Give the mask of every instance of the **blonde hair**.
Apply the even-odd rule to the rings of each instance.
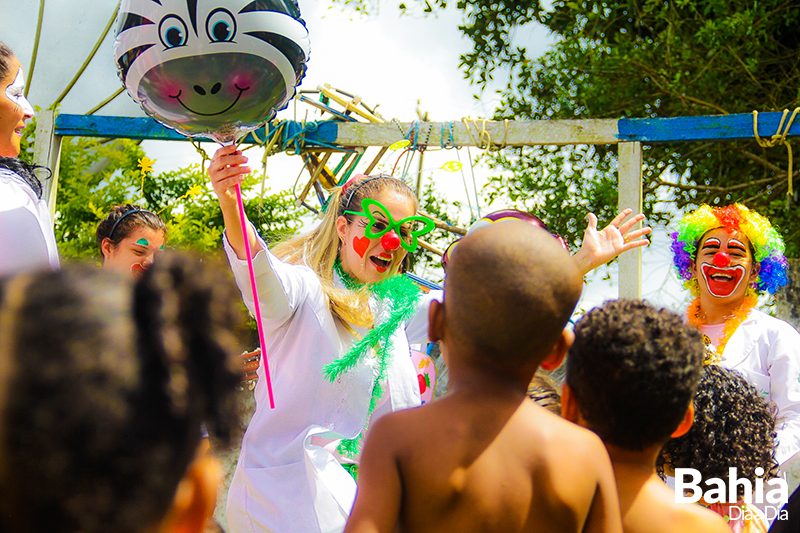
[[[336,228],[336,221],[343,215],[351,224],[354,216],[345,211],[361,211],[361,201],[365,198],[375,199],[385,191],[395,192],[408,198],[413,202],[415,212],[418,206],[418,201],[414,193],[408,185],[399,179],[386,175],[378,175],[354,179],[342,186],[334,189],[328,201],[324,216],[319,226],[309,233],[291,238],[276,245],[272,250],[276,256],[287,263],[307,266],[315,271],[319,279],[332,315],[343,323],[346,328],[352,332],[350,325],[369,327],[373,326],[374,318],[368,304],[369,293],[366,288],[356,291],[336,288],[333,283],[333,274],[334,264],[338,256],[341,243]]]

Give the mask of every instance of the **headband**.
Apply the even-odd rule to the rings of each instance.
[[[113,240],[113,236],[117,227],[123,219],[129,215],[136,213],[145,213],[154,214],[149,211],[140,209],[139,208],[135,208],[124,213],[114,222],[107,238]]]
[[[359,173],[346,183],[342,188],[342,194],[349,194],[342,205],[346,208],[350,203],[356,191],[368,182],[383,178],[388,178],[397,179],[390,176],[381,174],[373,176],[367,176]]]
[[[788,284],[787,271],[788,264],[784,252],[785,246],[782,238],[766,218],[739,203],[723,207],[711,207],[704,204],[694,212],[688,214],[679,222],[678,231],[672,234],[672,242],[673,261],[678,277],[683,280],[686,287],[693,291],[691,266],[696,257],[699,241],[706,232],[718,228],[724,228],[729,232],[738,231],[745,235],[750,242],[753,252],[754,260],[759,266],[758,276],[754,289],[759,293],[766,291],[773,294],[782,286]]]

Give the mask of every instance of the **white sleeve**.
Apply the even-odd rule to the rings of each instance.
[[[30,210],[24,207],[20,207],[9,210],[0,210],[0,276],[8,275],[28,270],[50,268],[48,248],[39,220]]]
[[[315,282],[319,284],[314,273],[309,268],[285,263],[269,251],[267,245],[256,232],[256,237],[262,248],[253,259],[253,265],[262,319],[265,325],[270,325],[272,329],[279,327],[287,321],[308,296],[309,285]],[[227,240],[227,235],[223,235],[223,243],[237,286],[241,292],[244,303],[251,314],[255,314],[247,261],[239,259]]]
[[[800,450],[800,334],[790,324],[780,321],[781,327],[771,332],[766,339],[769,343],[768,367],[770,378],[770,398],[776,404],[778,411],[776,428],[778,437],[778,447],[776,453],[776,458],[779,463],[783,463]]]
[[[428,335],[428,311],[432,300],[443,301],[443,290],[432,290],[426,294],[423,294],[418,305],[417,311],[413,317],[407,322],[405,327],[406,335],[410,344],[429,342]]]

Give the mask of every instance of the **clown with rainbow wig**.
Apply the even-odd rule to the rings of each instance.
[[[706,344],[706,364],[717,364],[740,371],[764,396],[778,406],[777,421],[778,446],[775,457],[782,466],[800,450],[800,335],[791,325],[756,309],[759,294],[774,294],[780,287],[787,284],[787,265],[782,238],[766,218],[740,204],[720,208],[705,205],[681,219],[678,231],[672,234],[673,261],[679,277],[695,297],[687,311],[687,320],[699,328]]]

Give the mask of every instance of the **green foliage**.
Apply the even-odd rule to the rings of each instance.
[[[579,146],[568,150],[558,147],[542,147],[537,153],[528,148],[489,153],[487,161],[492,168],[503,168],[504,174],[491,176],[485,192],[492,203],[502,197],[500,204],[515,207],[538,216],[554,231],[562,235],[572,247],[579,248],[586,225],[586,215],[593,211],[600,220],[601,228],[616,215],[617,189],[614,173],[616,169],[616,160],[608,150],[599,151],[593,146]],[[589,165],[596,167],[587,171]]]
[[[206,174],[199,164],[171,172],[143,175],[138,163],[146,154],[137,142],[125,139],[110,140],[77,137],[63,139],[54,227],[60,254],[63,259],[94,257],[100,258],[94,234],[97,226],[114,205],[133,203],[160,215],[168,227],[167,247],[209,252],[220,249],[224,225],[221,211]],[[262,207],[258,198],[245,201],[246,213],[261,235],[269,242],[284,239],[299,229],[302,211],[296,208],[288,192],[265,196]],[[22,157],[31,160],[34,125],[29,125],[30,135],[25,136]],[[245,196],[260,182],[261,176],[254,174],[241,185]]]
[[[509,77],[495,119],[555,119],[692,116],[792,109],[800,103],[800,4],[795,0],[593,0],[554,0],[549,8],[538,0],[459,0],[456,5],[465,15],[460,30],[472,41],[473,50],[461,56],[461,69],[469,79],[482,88],[500,72]],[[644,155],[645,212],[655,221],[669,218],[673,210],[705,203],[721,206],[738,200],[766,215],[783,234],[789,257],[800,257],[800,222],[797,199],[787,200],[788,155],[785,148],[762,149],[753,140],[721,143],[690,143],[649,146]],[[603,192],[615,179],[617,151],[606,147],[549,148],[533,147],[489,157],[496,174],[487,192],[498,197],[506,190],[523,206],[533,206],[553,228],[574,241],[575,233],[553,217],[563,210],[577,216],[593,206],[608,214],[606,201],[574,186],[575,181]],[[531,22],[541,23],[557,38],[553,47],[541,57],[530,57],[524,47],[512,46],[514,31]],[[424,0],[409,2],[420,8],[430,5]],[[436,0],[435,9],[447,7],[445,0]],[[550,205],[554,201],[566,201],[564,205]]]
[[[425,180],[426,184],[419,199],[420,209],[426,213],[431,215],[450,225],[464,227],[464,223],[459,221],[458,214],[461,210],[462,206],[460,202],[450,202],[443,198],[436,189],[432,180]],[[411,270],[435,282],[439,283],[443,281],[443,272],[439,268],[441,264],[441,257],[420,247],[413,255],[409,255]],[[425,241],[437,248],[444,251],[450,243],[458,239],[458,235],[445,230],[435,229],[433,232],[423,237]],[[467,225],[475,220],[466,221]]]
[[[641,117],[742,113],[792,108],[800,104],[800,36],[796,30],[800,19],[800,4],[783,0],[761,2],[628,0],[575,3],[556,0],[550,10],[537,16],[558,38],[555,47],[538,59],[512,58],[504,65],[511,69],[511,78],[495,118],[544,119]],[[645,151],[644,168],[646,212],[657,219],[669,217],[669,210],[707,203],[720,206],[739,200],[767,216],[782,230],[790,256],[799,255],[797,239],[800,223],[787,210],[787,154],[784,148],[765,151],[753,141],[738,142],[655,145]],[[616,166],[604,164],[604,159],[616,157],[606,149],[598,149],[585,166],[595,171],[595,180],[612,177]],[[544,164],[546,172],[559,172],[545,147],[529,149],[531,164]],[[466,70],[480,81],[480,72],[492,63],[465,62]],[[496,53],[497,40],[475,46],[479,55]],[[514,168],[513,158],[497,158],[494,167],[504,170]],[[669,197],[675,204],[657,204]]]

